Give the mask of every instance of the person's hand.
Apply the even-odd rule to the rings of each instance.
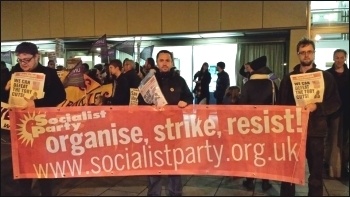
[[[26,101],[27,102],[25,106],[20,108],[23,110],[36,108],[35,107],[35,103],[34,100],[29,99],[25,98],[24,98]]]
[[[9,80],[6,85],[5,88],[6,91],[9,91],[11,87],[11,80]]]
[[[143,72],[138,72],[138,74],[137,74],[140,78],[144,78],[143,74],[141,73]]]
[[[311,103],[306,105],[305,104],[304,109],[309,111],[312,112],[316,110],[317,109],[317,105],[315,103]]]
[[[183,108],[187,106],[189,104],[187,102],[183,101],[179,101],[178,103],[178,107]]]
[[[164,111],[164,107],[162,106],[152,105],[152,107],[153,107],[158,111]]]

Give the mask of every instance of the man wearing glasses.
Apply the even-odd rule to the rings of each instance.
[[[64,87],[57,74],[56,70],[46,67],[39,63],[40,55],[37,47],[35,44],[28,42],[23,42],[17,46],[15,51],[17,58],[17,63],[13,68],[10,73],[11,75],[16,72],[30,72],[43,73],[45,74],[44,91],[44,97],[39,99],[33,98],[26,101],[28,101],[24,108],[25,109],[35,108],[40,107],[54,107],[65,100],[66,94]],[[52,196],[52,179],[39,179],[38,182],[42,196]],[[32,179],[19,179],[20,191],[22,196],[32,196]],[[7,95],[7,99],[9,94],[10,86],[10,80],[5,88]]]
[[[327,133],[327,117],[339,109],[341,102],[338,92],[337,86],[333,76],[328,72],[317,69],[314,62],[315,56],[315,43],[311,40],[304,38],[297,43],[297,53],[300,63],[294,67],[293,71],[284,77],[281,82],[280,87],[278,103],[282,105],[296,105],[296,101],[294,99],[294,94],[291,79],[291,75],[306,73],[318,72],[321,71],[322,73],[324,84],[324,91],[321,102],[311,103],[301,107],[309,111],[309,118],[307,130],[306,151],[306,156],[310,174],[308,180],[308,196],[323,196],[323,167],[324,145],[324,138]],[[295,196],[295,184],[292,183],[282,182],[281,185],[280,196]]]

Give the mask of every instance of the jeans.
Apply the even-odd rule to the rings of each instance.
[[[308,196],[323,196],[323,167],[324,145],[324,138],[322,137],[309,137],[308,135],[306,143],[306,156],[309,168],[309,172],[310,174],[308,180]],[[281,182],[280,196],[295,196],[295,184],[286,182]]]
[[[162,176],[160,175],[151,175],[153,176],[148,176],[148,182],[149,180],[147,196],[161,196],[162,184]],[[172,196],[182,196],[182,184],[181,175],[168,175],[168,187],[169,195]]]

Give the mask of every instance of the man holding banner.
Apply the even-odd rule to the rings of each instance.
[[[38,47],[34,44],[29,42],[23,42],[17,46],[15,51],[16,53],[18,63],[11,71],[11,75],[17,73],[43,73],[45,76],[43,89],[39,91],[44,93],[42,98],[35,99],[31,99],[25,98],[26,103],[24,104],[23,109],[30,109],[40,107],[54,107],[66,99],[66,93],[64,87],[59,78],[57,74],[56,70],[49,68],[44,66],[39,63],[40,55],[38,51]],[[5,88],[8,97],[11,97],[13,95],[9,95],[10,89],[12,90],[15,88],[20,88],[20,92],[26,92],[34,90],[34,84],[32,87],[33,89],[26,88],[28,83],[31,82],[24,79],[20,80],[19,78],[20,82],[13,84],[19,84],[15,87],[11,87],[11,81],[10,79]],[[42,197],[43,196],[52,196],[52,179],[38,179],[39,184]],[[20,191],[22,196],[30,196],[32,191],[32,179],[19,179],[20,187]],[[19,93],[13,92],[17,94]]]
[[[193,104],[193,95],[185,81],[181,76],[175,74],[174,70],[170,69],[174,66],[173,55],[172,53],[166,50],[160,50],[157,55],[157,63],[159,70],[156,74],[156,78],[161,90],[161,91],[169,105],[176,105],[181,108],[185,107],[189,104]],[[162,185],[161,181],[162,177],[158,175],[149,175],[149,180],[148,191],[147,196],[161,196]],[[180,175],[169,175],[168,188],[170,196],[182,196],[182,183]]]
[[[326,120],[328,116],[339,109],[341,102],[335,81],[332,75],[328,72],[317,69],[314,63],[315,55],[315,43],[311,40],[304,38],[297,45],[297,53],[301,64],[296,65],[291,73],[290,73],[283,78],[280,85],[279,99],[277,99],[281,105],[295,105],[303,107],[306,110],[310,112],[308,125],[306,145],[306,156],[310,174],[308,180],[308,196],[323,196],[323,178],[322,180],[323,170],[324,138],[327,133],[327,124]],[[282,182],[281,185],[280,196],[295,196],[295,184],[292,183]],[[315,99],[316,92],[319,92],[321,96]]]

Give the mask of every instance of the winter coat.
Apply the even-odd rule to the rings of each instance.
[[[29,72],[43,73],[45,74],[44,91],[44,97],[40,99],[34,99],[35,107],[55,107],[66,99],[66,94],[65,89],[62,83],[57,74],[57,70],[47,67],[44,66],[39,63],[36,68]],[[11,75],[16,72],[24,72],[21,68],[19,64],[17,64],[12,68],[11,72],[10,70]],[[6,92],[9,94],[9,91]]]
[[[216,83],[216,89],[214,93],[214,97],[217,99],[223,99],[224,96],[227,88],[230,86],[230,79],[228,73],[223,70],[223,71],[217,74],[218,76]]]
[[[8,94],[7,96],[5,88],[7,84],[7,83],[9,80],[11,76],[9,71],[8,68],[3,68],[5,69],[1,69],[1,102],[5,102],[6,103],[8,99]]]
[[[264,67],[252,72],[249,80],[243,85],[241,93],[240,104],[244,104],[265,105],[270,105],[275,104],[276,99],[278,91],[278,90],[277,86],[275,82],[269,79],[269,74],[273,73],[272,72],[268,67]]]
[[[158,71],[155,76],[156,76],[157,81],[164,96],[169,105],[177,105],[179,101],[183,101],[189,104],[193,104],[193,95],[188,86],[186,82],[181,76],[177,75],[174,71],[168,72],[160,72]]]
[[[349,73],[349,69],[345,63],[344,66],[344,72],[340,74],[335,71],[335,65],[334,65],[329,69],[325,71],[327,71],[331,73],[334,77],[335,80],[337,84],[338,90],[342,103],[342,104],[339,110],[334,114],[331,116],[339,116],[342,112],[344,115],[344,117],[349,117],[350,113],[350,88]]]
[[[124,73],[124,74],[127,79],[129,83],[130,88],[138,88],[139,84],[140,86],[141,79],[137,74],[134,69],[132,69],[128,71]]]
[[[111,105],[129,105],[130,95],[130,91],[129,82],[125,76],[124,72],[117,77],[116,78],[113,83],[113,94],[111,100]]]
[[[199,100],[203,100],[201,99],[209,97],[209,85],[211,81],[211,75],[207,69],[205,72],[199,71],[194,75],[194,79],[195,81],[198,77],[198,81],[200,81],[200,83],[196,83],[196,85],[194,91],[195,94],[198,99]]]
[[[307,135],[311,137],[325,137],[328,131],[327,126],[327,116],[337,111],[341,104],[340,96],[339,95],[337,85],[335,81],[333,76],[328,72],[317,69],[315,63],[312,68],[307,71],[307,73],[322,71],[323,75],[324,83],[325,87],[324,90],[323,101],[320,103],[316,103],[317,109],[309,114],[309,118]],[[294,68],[292,72],[291,72],[283,78],[280,85],[280,89],[277,101],[282,105],[296,105],[293,94],[293,90],[290,76],[296,74],[301,74],[300,69],[301,64],[297,64]]]

